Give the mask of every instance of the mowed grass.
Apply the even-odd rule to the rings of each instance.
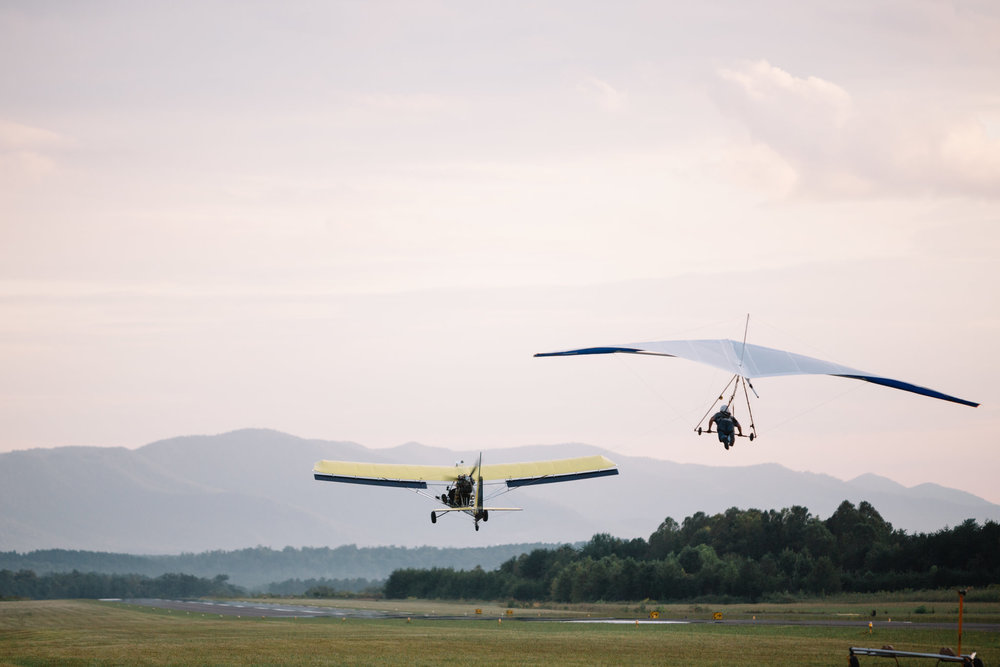
[[[956,632],[903,624],[869,633],[863,628],[703,624],[675,625],[620,625],[531,622],[485,617],[480,620],[443,621],[414,618],[371,620],[242,618],[172,612],[93,601],[0,602],[0,665],[82,664],[233,665],[266,664],[405,664],[428,665],[461,662],[492,664],[844,665],[850,646],[880,646],[890,643],[900,650],[936,652],[943,646],[956,647]],[[964,632],[963,651],[977,650],[987,665],[1000,664],[1000,637],[998,633]],[[862,664],[885,664],[884,659],[862,658]],[[532,615],[515,609],[515,615]]]

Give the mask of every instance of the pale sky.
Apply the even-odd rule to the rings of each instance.
[[[510,2],[0,2],[0,451],[71,445],[138,447],[163,438],[257,427],[381,448],[412,441],[467,451],[580,441],[627,455],[718,465],[779,464],[848,479],[870,471],[909,486],[932,480],[1000,503],[1000,360],[1000,6],[995,2]],[[729,451],[692,430],[729,377],[682,360],[626,357],[533,359],[534,352],[661,339],[741,338],[749,312],[749,341],[826,359],[984,403],[977,410],[835,377],[761,379],[753,408],[760,439]]]

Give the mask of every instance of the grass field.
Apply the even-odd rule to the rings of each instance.
[[[429,665],[456,662],[490,664],[846,665],[849,646],[879,647],[888,643],[900,650],[936,653],[942,646],[956,647],[956,632],[901,623],[869,632],[858,627],[698,624],[674,625],[614,625],[518,622],[515,618],[553,612],[565,616],[605,615],[611,609],[514,609],[514,618],[497,619],[506,609],[483,604],[481,620],[475,620],[474,605],[413,600],[372,602],[386,610],[414,614],[413,618],[370,620],[241,618],[178,613],[105,602],[76,600],[0,602],[0,665],[153,664],[202,665],[294,664],[406,664]],[[757,611],[770,618],[778,616],[761,605],[711,607],[677,605],[661,608],[661,618],[722,612],[725,618],[743,618]],[[1000,665],[1000,632],[965,631],[962,651],[977,651],[986,665]],[[788,605],[783,611],[795,618],[843,618],[845,606],[816,604]],[[416,616],[433,611],[437,615],[473,614],[470,620],[428,620]],[[917,615],[936,622],[946,621],[941,602],[923,602],[935,606],[935,613]],[[861,658],[861,665],[889,665],[895,663],[877,658]],[[935,664],[931,661],[900,660],[900,664]],[[639,615],[639,606],[631,605],[632,615]],[[615,615],[624,615],[620,604]]]

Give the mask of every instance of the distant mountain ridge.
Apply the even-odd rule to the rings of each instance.
[[[479,451],[460,452],[410,443],[391,449],[369,449],[355,443],[309,440],[270,430],[248,429],[212,436],[188,436],[155,442],[137,449],[86,447],[37,449],[0,454],[0,550],[70,549],[139,554],[172,554],[253,547],[420,546],[456,547],[522,543],[571,543],[585,541],[597,533],[647,538],[668,515],[679,522],[698,511],[712,514],[732,507],[772,509],[801,505],[824,519],[843,501],[869,501],[894,527],[913,532],[932,532],[968,519],[1000,521],[1000,507],[966,492],[929,483],[907,488],[886,478],[870,474],[845,482],[827,475],[793,471],[775,463],[741,467],[717,467],[624,456],[588,445],[572,444],[522,447],[488,451],[483,457],[491,463],[603,454],[618,463],[620,476],[520,489],[502,500],[525,511],[492,515],[477,534],[465,516],[444,517],[432,526],[429,519],[432,502],[409,491],[313,481],[311,470],[316,460],[332,459],[439,464],[475,458]]]

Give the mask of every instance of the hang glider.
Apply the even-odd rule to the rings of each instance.
[[[520,463],[481,465],[481,453],[475,465],[469,466],[461,462],[453,466],[406,465],[320,460],[313,469],[315,480],[367,485],[385,486],[411,489],[446,506],[431,512],[431,522],[436,524],[438,516],[451,512],[463,512],[474,519],[475,530],[479,531],[479,520],[488,521],[489,511],[521,511],[519,507],[485,507],[484,484],[505,484],[501,494],[518,487],[578,480],[619,474],[616,465],[606,457],[598,455],[585,457]],[[431,495],[423,492],[430,485],[445,486],[444,493]]]
[[[786,351],[728,339],[716,340],[691,340],[657,341],[575,349],[535,354],[535,357],[573,356],[622,353],[682,358],[733,373],[733,377],[715,402],[724,401],[724,395],[732,385],[733,391],[729,398],[730,405],[738,388],[742,386],[751,420],[749,437],[752,441],[756,435],[747,388],[756,393],[751,380],[758,378],[798,375],[828,375],[854,379],[977,408],[979,403],[963,399],[921,386],[856,369],[836,363]],[[720,430],[720,440],[729,448],[733,441],[731,437],[724,441]],[[712,418],[725,417],[722,410]],[[699,422],[696,432],[703,433]],[[709,421],[709,433],[713,422]]]
[[[719,340],[696,340],[658,341],[612,346],[583,348],[558,352],[538,353],[534,357],[569,356],[617,353],[629,353],[681,358],[719,368],[749,380],[757,378],[794,375],[822,374],[856,379],[978,408],[978,403],[959,398],[920,386],[855,369],[839,364],[781,350],[727,339]]]

